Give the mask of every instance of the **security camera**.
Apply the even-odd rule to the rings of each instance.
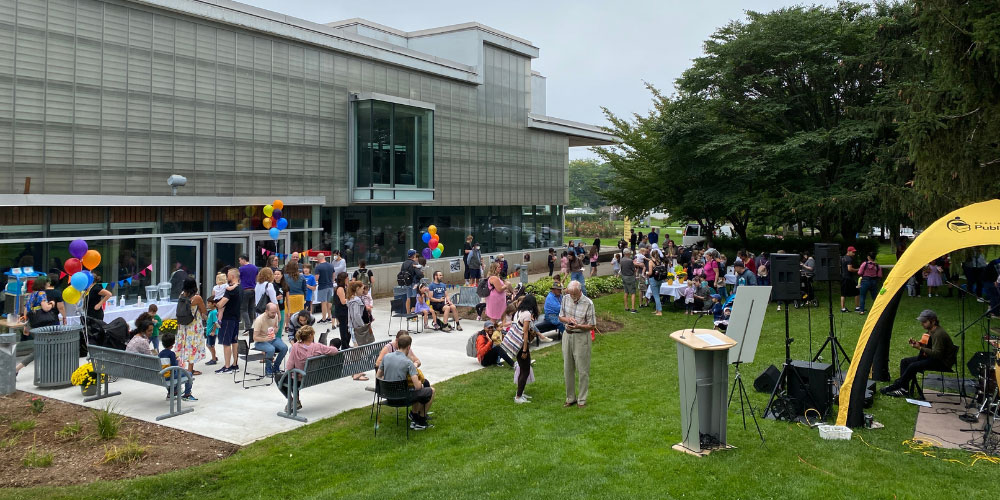
[[[178,187],[185,186],[187,181],[186,177],[179,175],[175,175],[168,176],[167,182],[168,186],[173,187]]]

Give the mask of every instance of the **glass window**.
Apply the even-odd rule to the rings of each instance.
[[[201,232],[205,231],[205,209],[201,207],[162,207],[162,233],[176,233]]]
[[[371,208],[371,248],[367,254],[371,257],[367,260],[372,264],[381,263],[401,262],[405,258],[407,250],[414,247],[413,238],[413,229],[411,219],[412,207],[394,206]]]
[[[427,207],[421,206],[416,208],[417,218],[417,224],[415,228],[415,250],[422,251],[426,246],[420,238],[430,225],[436,225],[440,243],[446,246],[441,258],[461,256],[467,234],[468,226],[465,215],[466,207]]]
[[[0,233],[0,239],[16,239],[41,238],[45,222],[45,207],[16,207],[18,208],[0,211],[0,225],[3,229]],[[6,262],[5,259],[0,262]]]
[[[433,189],[433,111],[421,108],[374,100],[355,101],[356,160],[356,187],[391,187]]]
[[[154,273],[158,272],[157,260],[160,244],[160,238],[137,238],[133,239],[107,240],[102,251],[102,263],[100,267],[104,270],[101,281],[111,283],[134,276],[133,283],[113,290],[114,296],[126,295],[126,300],[133,300],[140,295],[145,296],[145,286],[156,283]],[[153,264],[153,272],[147,271],[145,276],[141,275],[142,270]]]

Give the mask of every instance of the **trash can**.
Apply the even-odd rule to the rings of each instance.
[[[6,333],[0,335],[0,395],[7,395],[15,392],[16,360],[15,351],[17,339],[20,335],[19,333]]]
[[[74,371],[78,368],[80,347],[79,341],[82,325],[57,325],[31,329],[31,335],[34,339],[35,365],[34,374],[34,386],[39,387],[59,387],[71,385],[71,377]]]

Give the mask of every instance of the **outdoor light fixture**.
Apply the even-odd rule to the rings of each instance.
[[[176,196],[178,187],[185,186],[187,181],[186,177],[179,175],[174,174],[168,177],[167,182],[168,186],[170,186],[172,190],[172,195]]]

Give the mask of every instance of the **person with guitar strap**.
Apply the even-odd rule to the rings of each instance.
[[[917,374],[929,370],[938,370],[949,371],[956,363],[957,349],[950,336],[940,325],[938,317],[934,311],[929,309],[921,312],[917,319],[926,330],[919,342],[910,337],[909,342],[910,346],[920,351],[917,356],[905,358],[900,361],[900,377],[880,391],[884,394],[895,397],[901,397],[910,395],[910,388],[915,384]]]

